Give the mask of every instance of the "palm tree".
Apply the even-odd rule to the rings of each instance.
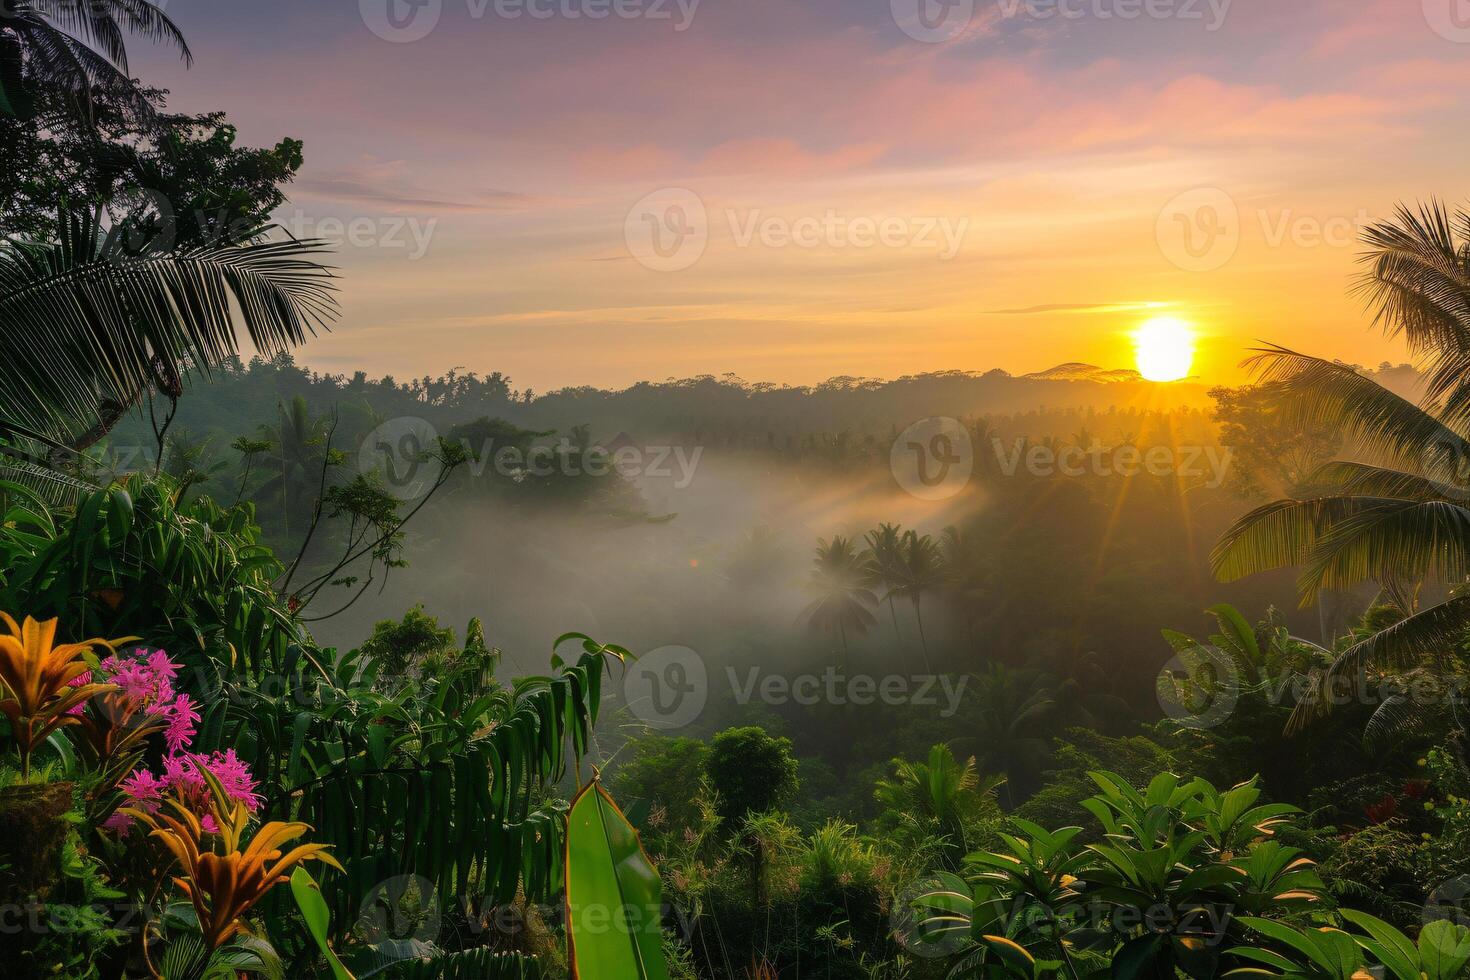
[[[943,555],[939,546],[931,536],[909,531],[903,538],[900,552],[901,558],[899,569],[901,579],[894,593],[907,598],[912,602],[921,639],[926,671],[932,671],[922,616],[922,600],[925,594],[932,593],[942,585],[945,579]]]
[[[902,555],[903,533],[899,525],[890,523],[882,523],[876,530],[868,532],[865,537],[869,547],[864,555],[870,585],[881,587],[885,592],[884,602],[889,607],[896,639],[901,647],[902,643],[895,607],[896,590],[902,580]]]
[[[52,243],[8,242],[0,245],[0,336],[7,338],[6,356],[0,359],[0,434],[31,440],[60,452],[81,451],[100,441],[142,396],[155,386],[172,398],[182,391],[182,371],[189,366],[203,370],[239,353],[242,332],[254,347],[267,356],[303,342],[337,313],[329,270],[314,260],[323,245],[308,241],[267,241],[255,234],[232,242],[169,252],[152,242],[135,251],[118,228],[103,231],[95,214],[64,215],[59,242]]]
[[[1355,457],[1325,464],[1295,497],[1270,503],[1248,514],[1227,531],[1211,556],[1217,575],[1226,582],[1262,570],[1300,565],[1299,589],[1304,607],[1317,600],[1323,589],[1344,589],[1369,581],[1376,583],[1406,618],[1350,645],[1319,678],[1319,693],[1368,664],[1410,664],[1454,648],[1470,622],[1470,444],[1470,214],[1450,214],[1436,202],[1416,212],[1400,207],[1395,219],[1374,226],[1366,233],[1368,269],[1358,286],[1376,310],[1376,321],[1392,336],[1402,334],[1426,371],[1425,393],[1417,404],[1386,389],[1350,366],[1272,346],[1251,360],[1264,381],[1279,392],[1287,424],[1341,426]],[[1311,695],[1298,704],[1287,730],[1293,731],[1331,709],[1331,698]],[[1420,609],[1419,592],[1431,581],[1449,589],[1448,599]]]
[[[133,34],[175,47],[186,64],[192,64],[192,54],[180,30],[156,3],[145,0],[0,0],[0,114],[27,117],[33,113],[35,89],[59,94],[77,116],[89,117],[97,97],[107,97],[137,118],[153,117],[154,109],[130,76],[124,34]]]
[[[242,471],[235,501],[236,505],[240,502],[249,483],[251,473],[256,457],[268,452],[274,448],[274,443],[269,439],[253,439],[247,436],[240,436],[232,442],[231,448],[242,456]]]
[[[863,562],[852,541],[842,536],[834,536],[830,542],[820,540],[814,556],[812,574],[807,588],[817,596],[805,609],[803,615],[811,628],[841,637],[845,665],[849,651],[849,634],[864,635],[877,623],[872,610],[877,604],[877,598],[866,584],[867,577]]]
[[[313,417],[304,397],[297,395],[288,405],[278,405],[278,421],[274,427],[261,426],[262,442],[269,442],[270,448],[261,465],[271,475],[257,490],[257,495],[263,499],[279,498],[284,530],[289,535],[293,502],[307,498],[317,490],[322,467],[330,450],[327,444],[328,420],[324,417]]]

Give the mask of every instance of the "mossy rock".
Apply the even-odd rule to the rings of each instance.
[[[65,816],[73,804],[73,783],[56,783],[15,785],[0,791],[0,897],[9,902],[22,902],[34,895],[44,902],[59,876],[60,853],[70,828]]]

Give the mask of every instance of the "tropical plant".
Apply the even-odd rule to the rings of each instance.
[[[277,408],[278,420],[274,426],[261,426],[261,438],[258,443],[247,444],[247,448],[269,444],[261,466],[269,476],[256,490],[257,497],[278,501],[284,531],[289,535],[292,528],[292,519],[310,508],[312,500],[322,492],[325,474],[334,463],[330,441],[332,421],[329,417],[312,415],[305,398],[298,396]]]
[[[1344,909],[1341,916],[1363,932],[1354,935],[1335,928],[1302,929],[1269,919],[1245,916],[1240,921],[1270,941],[1271,948],[1238,947],[1230,953],[1263,966],[1234,970],[1229,976],[1291,978],[1295,980],[1348,980],[1387,972],[1398,980],[1463,980],[1470,972],[1470,927],[1444,920],[1427,922],[1415,941],[1390,924],[1361,911]],[[1378,971],[1367,971],[1368,956],[1381,965]]]
[[[932,746],[926,762],[914,762],[900,758],[893,759],[894,776],[877,781],[874,795],[886,813],[894,815],[913,831],[908,839],[935,842],[944,866],[951,871],[958,866],[960,858],[980,842],[970,839],[977,825],[995,809],[994,792],[1005,780],[999,773],[980,776],[974,756],[959,762],[947,744]]]
[[[662,947],[662,896],[659,875],[642,850],[635,830],[596,778],[573,799],[568,815],[566,876],[565,885],[569,958],[573,980],[613,976],[630,980],[668,980],[669,975]]]
[[[148,0],[3,0],[0,21],[0,115],[27,116],[33,112],[38,91],[53,91],[63,96],[77,115],[89,116],[96,94],[106,94],[142,116],[151,115],[151,107],[130,76],[124,34],[131,33],[174,46],[187,65],[193,57],[182,34],[165,13],[163,7]]]
[[[7,242],[0,246],[0,333],[28,340],[13,346],[0,369],[0,430],[47,448],[48,453],[85,449],[98,441],[154,386],[171,400],[182,394],[181,363],[204,369],[239,353],[242,333],[256,349],[268,354],[299,344],[336,316],[330,271],[316,261],[324,246],[315,241],[268,241],[261,237],[270,229],[256,229],[232,239],[172,251],[160,235],[140,244],[128,235],[125,224],[104,229],[96,213],[72,213],[64,216],[57,242]]]
[[[1432,203],[1416,212],[1401,207],[1395,219],[1372,226],[1366,233],[1368,270],[1360,283],[1386,333],[1403,336],[1426,368],[1425,395],[1418,405],[1388,390],[1353,367],[1277,347],[1266,348],[1253,361],[1262,381],[1273,388],[1289,426],[1336,425],[1346,434],[1353,457],[1321,466],[1301,495],[1265,505],[1240,519],[1219,541],[1212,558],[1217,575],[1226,581],[1269,568],[1300,566],[1299,588],[1304,606],[1328,589],[1349,589],[1368,580],[1379,585],[1406,618],[1349,646],[1319,678],[1316,694],[1302,699],[1291,721],[1294,730],[1331,709],[1329,688],[1367,665],[1412,664],[1425,657],[1444,657],[1470,625],[1470,595],[1457,588],[1470,579],[1470,482],[1469,478],[1470,364],[1470,216]],[[1450,587],[1449,598],[1423,609],[1417,600],[1423,586],[1432,581]]]
[[[1031,977],[1042,969],[1059,970],[1078,980],[1096,966],[1111,963],[1114,976],[1185,976],[1205,980],[1219,974],[1226,942],[1246,939],[1239,912],[1287,914],[1320,901],[1324,887],[1309,858],[1269,838],[1296,808],[1281,804],[1261,804],[1259,789],[1249,783],[1221,792],[1206,781],[1162,774],[1140,791],[1113,773],[1091,774],[1101,793],[1083,803],[1105,830],[1101,842],[1081,845],[1079,826],[1051,832],[1027,821],[1014,820],[1020,835],[1002,835],[1006,850],[969,855],[970,873],[945,876],[915,903],[922,915],[916,935],[924,942],[959,946],[961,975],[978,975],[989,966],[1009,975]]]
[[[272,821],[258,828],[242,851],[243,839],[252,819],[244,802],[229,801],[227,794],[208,770],[201,769],[210,791],[214,832],[206,832],[199,817],[188,807],[175,800],[166,801],[164,810],[155,814],[139,809],[128,809],[127,814],[153,829],[150,836],[160,841],[180,867],[183,876],[173,879],[192,905],[200,927],[203,947],[199,973],[214,953],[243,930],[242,918],[277,885],[287,882],[292,869],[307,861],[316,861],[343,870],[321,843],[300,843],[283,852],[282,847],[312,829],[304,823]]]
[[[736,824],[749,814],[773,810],[791,798],[796,791],[798,768],[790,739],[772,736],[759,727],[748,726],[721,731],[711,741],[709,753],[704,763],[706,773],[722,794],[717,807],[726,820]]]
[[[946,574],[945,587],[950,599],[966,623],[968,640],[973,643],[975,639],[975,611],[983,607],[984,601],[991,590],[989,554],[981,537],[977,534],[964,531],[954,525],[945,528],[941,536],[942,561]],[[986,440],[976,445],[989,444]]]
[[[979,728],[974,735],[980,750],[977,757],[983,771],[1003,774],[1007,778],[1000,788],[1008,807],[1016,802],[1017,785],[1029,785],[1040,771],[1049,753],[1049,743],[1036,727],[1055,710],[1054,691],[1048,678],[1039,671],[1009,668],[1001,664],[991,664],[986,672],[977,676],[978,685],[973,696]]]
[[[88,672],[95,664],[94,645],[110,649],[129,640],[109,641],[95,638],[76,643],[56,644],[57,619],[38,622],[27,615],[23,623],[0,611],[0,620],[9,632],[0,636],[0,709],[10,722],[11,736],[18,745],[22,779],[29,779],[32,753],[58,728],[81,723],[76,710],[92,697],[117,689],[113,685],[88,683]]]
[[[199,677],[246,676],[282,670],[291,648],[307,639],[303,629],[272,585],[282,566],[260,541],[248,507],[224,511],[205,496],[179,505],[169,482],[136,475],[123,484],[86,493],[73,511],[53,514],[38,501],[0,484],[0,493],[26,502],[0,537],[0,608],[25,604],[42,616],[59,617],[73,636],[132,634],[169,651],[197,681],[193,693],[199,694]]]

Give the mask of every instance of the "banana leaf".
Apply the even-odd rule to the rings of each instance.
[[[663,952],[661,913],[661,884],[657,871],[641,848],[636,831],[595,778],[574,800],[568,815],[565,864],[568,948],[572,980],[669,980]]]

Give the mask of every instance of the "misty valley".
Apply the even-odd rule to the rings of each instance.
[[[1183,0],[740,0],[360,0],[354,3],[0,0],[0,980],[1470,980],[1470,211],[1463,202],[1465,0]]]

